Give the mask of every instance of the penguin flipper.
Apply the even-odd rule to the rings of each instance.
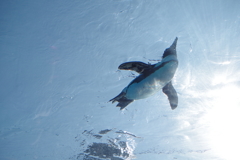
[[[135,71],[140,74],[142,73],[147,69],[149,69],[153,67],[153,65],[144,63],[142,62],[137,61],[133,61],[131,62],[126,62],[122,64],[118,67],[118,69],[123,70],[130,70]]]
[[[162,90],[167,96],[172,110],[173,110],[177,107],[178,103],[178,98],[177,93],[176,91],[172,85],[171,80],[169,83],[164,86]]]

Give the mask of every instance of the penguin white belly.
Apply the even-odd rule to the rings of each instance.
[[[162,67],[158,69],[154,72],[149,75],[139,82],[132,83],[124,89],[126,93],[126,97],[129,99],[134,99],[134,100],[146,98],[154,94],[159,91],[169,82],[170,82],[173,77],[178,65],[177,62],[173,61],[171,62],[169,62]],[[144,75],[139,75],[142,76]]]

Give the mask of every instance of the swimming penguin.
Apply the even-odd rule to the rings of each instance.
[[[135,71],[141,75],[135,78],[132,82],[130,82],[128,86],[124,88],[120,94],[114,98],[110,100],[113,103],[117,101],[118,102],[117,107],[120,107],[121,110],[125,108],[128,105],[135,100],[146,98],[152,95],[161,90],[167,95],[172,110],[176,108],[178,104],[178,97],[176,92],[172,85],[171,81],[175,73],[178,66],[178,61],[176,51],[176,47],[178,38],[176,37],[172,45],[164,51],[161,62],[152,65],[150,64],[146,64],[142,62],[135,61],[129,62],[124,63],[119,66],[118,69],[123,70],[130,70]]]

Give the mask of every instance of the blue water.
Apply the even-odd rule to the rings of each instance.
[[[154,160],[203,160],[233,160],[240,159],[238,152],[240,141],[239,135],[240,89],[240,44],[240,2],[233,0],[204,0],[198,1],[148,0],[101,0],[95,1],[91,0],[29,1],[14,1],[1,0],[0,6],[0,160],[55,160],[78,159],[91,160],[106,159],[119,160],[123,159]],[[175,110],[171,110],[166,96],[161,92],[151,97],[131,103],[125,110],[121,111],[108,101],[119,93],[138,74],[130,71],[120,71],[116,69],[121,63],[129,61],[140,61],[154,64],[160,60],[164,50],[170,46],[175,37],[179,38],[177,48],[179,67],[173,79],[173,85],[177,91],[179,98],[179,106]]]

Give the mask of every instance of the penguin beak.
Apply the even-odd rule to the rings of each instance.
[[[176,50],[177,43],[178,37],[176,37],[173,43],[170,47],[170,49],[172,49]]]

